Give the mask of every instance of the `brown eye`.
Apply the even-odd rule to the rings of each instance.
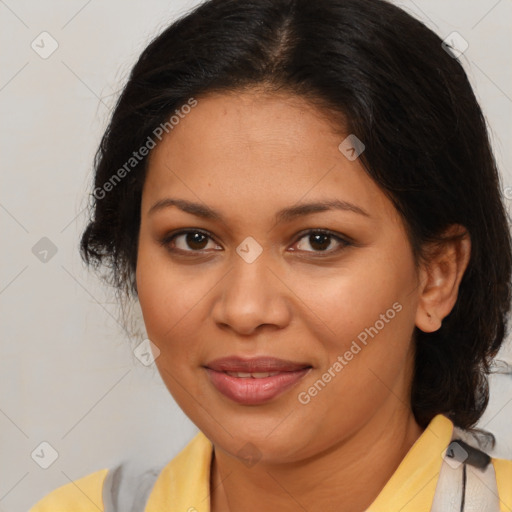
[[[312,230],[302,236],[296,244],[298,250],[308,252],[326,252],[331,253],[350,245],[350,243],[330,232],[316,230]],[[308,246],[313,249],[309,251]]]
[[[196,232],[191,232],[184,234],[185,240],[185,245],[192,249],[196,250],[200,250],[204,249],[207,244],[207,238],[204,234]]]
[[[184,252],[199,252],[207,249],[209,241],[213,243],[214,247],[218,245],[213,242],[210,236],[201,231],[193,230],[186,231],[182,231],[166,238],[160,242],[170,250],[178,250]]]

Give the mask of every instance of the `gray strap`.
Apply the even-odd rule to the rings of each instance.
[[[452,441],[442,456],[443,460],[434,498],[431,512],[499,512],[499,497],[494,467],[487,455],[480,450],[480,444],[478,438],[473,434],[458,428],[454,427]],[[464,443],[456,443],[457,439],[461,439]]]
[[[463,465],[460,461],[452,462],[443,457],[443,461],[436,489],[431,512],[460,512],[462,499],[463,475]]]
[[[103,484],[103,492],[104,512],[143,512],[154,484],[160,473],[162,468],[153,468],[143,471],[127,462],[124,462],[109,470]]]
[[[500,506],[495,472],[493,464],[491,462],[484,471],[467,464],[467,490],[465,502],[465,512],[500,512]]]

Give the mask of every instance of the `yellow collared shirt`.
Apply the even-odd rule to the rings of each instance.
[[[431,422],[406,455],[395,472],[366,512],[430,512],[443,459],[441,455],[450,442],[454,424],[446,417],[439,413]],[[210,470],[213,446],[211,442],[202,432],[198,432],[185,448],[162,469],[151,491],[144,512],[210,512],[209,488]],[[105,510],[102,496],[105,479],[109,470],[107,468],[93,473],[56,489],[36,504],[29,512],[96,512]],[[512,512],[512,460],[492,458],[500,499],[500,512]]]

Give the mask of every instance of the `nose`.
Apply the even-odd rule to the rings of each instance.
[[[249,336],[262,329],[279,330],[289,324],[291,317],[291,309],[290,292],[279,273],[276,265],[272,265],[264,251],[255,261],[249,262],[245,260],[236,253],[233,258],[233,268],[216,288],[218,293],[212,311],[213,320],[222,329],[230,329],[241,335]]]

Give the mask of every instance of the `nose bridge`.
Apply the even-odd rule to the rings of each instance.
[[[266,250],[252,237],[247,237],[236,249],[236,254],[233,254],[232,268],[223,284],[222,292],[218,298],[213,310],[214,319],[217,323],[228,325],[233,329],[242,333],[248,334],[263,324],[270,324],[275,326],[282,327],[289,321],[289,305],[285,293],[286,289],[271,269],[272,265],[270,252]]]

